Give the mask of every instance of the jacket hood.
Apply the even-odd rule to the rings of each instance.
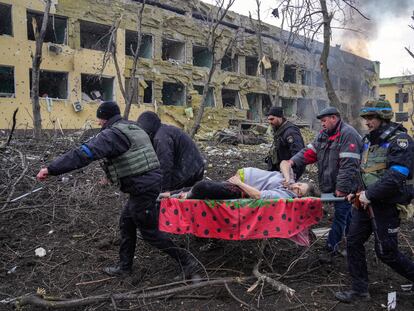
[[[138,126],[140,127],[148,134],[151,139],[153,139],[153,138],[160,127],[161,125],[161,121],[157,114],[153,112],[145,112],[140,115],[137,121]]]

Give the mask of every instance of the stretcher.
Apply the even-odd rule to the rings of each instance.
[[[322,208],[323,202],[321,198],[272,199],[270,200],[260,199],[216,200],[201,200],[170,198],[160,200],[159,230],[173,234],[191,234],[198,237],[231,240],[240,240],[274,238],[284,238],[293,240],[295,243],[306,246],[310,244],[308,233],[311,226],[318,223],[321,219],[323,214]]]

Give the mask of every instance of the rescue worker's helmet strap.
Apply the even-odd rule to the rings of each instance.
[[[389,101],[381,99],[376,99],[378,100],[368,100],[360,110],[360,116],[362,117],[371,116],[375,116],[381,119],[386,120],[391,120],[393,116],[393,113],[391,105]]]

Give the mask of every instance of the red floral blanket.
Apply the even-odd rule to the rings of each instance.
[[[250,199],[228,200],[182,200],[174,198],[161,200],[159,223],[159,230],[175,234],[192,234],[199,237],[233,240],[276,238],[289,238],[301,245],[309,245],[308,228],[319,222],[322,217],[322,203],[320,199],[314,198],[259,200]]]

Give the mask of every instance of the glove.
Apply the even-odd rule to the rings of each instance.
[[[364,191],[362,191],[359,196],[359,200],[364,206],[370,204],[371,202],[366,196],[366,192]]]

